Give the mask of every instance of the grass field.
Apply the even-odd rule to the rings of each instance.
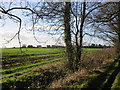
[[[21,49],[15,48],[5,48],[7,49],[2,49],[2,57],[1,56],[0,58],[2,58],[2,81],[3,85],[4,87],[4,85],[9,87],[11,83],[12,84],[13,82],[13,84],[17,82],[21,82],[22,84],[17,84],[19,85],[23,85],[23,84],[26,85],[25,82],[33,82],[31,81],[36,79],[35,78],[39,76],[39,77],[43,77],[44,76],[43,74],[39,72],[40,73],[25,73],[30,71],[41,66],[50,65],[48,64],[56,63],[56,62],[65,60],[64,49],[65,48],[23,48],[22,50],[22,54],[20,50]],[[94,51],[99,49],[85,49],[83,50],[89,52]],[[100,48],[99,50],[101,50]]]
[[[26,48],[22,49],[23,52],[21,53],[20,49],[16,48],[12,49],[14,48],[11,48],[7,49],[2,49],[2,58],[1,56],[2,60],[2,81],[3,83],[8,81],[11,80],[11,77],[13,81],[15,76],[16,77],[17,75],[17,77],[22,75],[23,76],[24,76],[24,72],[30,71],[31,70],[39,66],[51,63],[62,60],[64,60],[63,57],[63,49],[46,48]],[[25,74],[26,76],[26,73]]]

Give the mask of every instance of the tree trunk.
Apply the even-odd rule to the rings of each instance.
[[[82,49],[83,37],[83,29],[85,18],[86,5],[86,2],[83,2],[83,7],[81,20],[80,31],[80,42],[79,51],[78,56],[79,54],[79,59],[80,61],[78,62],[81,62]]]
[[[118,23],[117,25],[118,29],[117,33],[118,37],[118,41],[116,41],[115,45],[116,43],[116,48],[115,46],[117,54],[120,54],[120,2],[118,2],[118,11],[119,9],[118,16],[118,21],[117,19]]]
[[[65,40],[66,48],[66,52],[69,64],[68,67],[71,69],[73,69],[73,50],[71,41],[71,37],[70,24],[70,20],[71,22],[70,17],[71,3],[69,2],[65,2],[64,16],[64,25],[65,29],[64,30]]]
[[[74,66],[77,71],[78,69],[78,65],[80,60],[79,57],[79,48],[80,50],[79,45],[78,38],[79,30],[77,22],[78,24],[77,20],[77,16],[76,18],[76,27],[77,31],[75,35],[76,46],[75,49],[76,49],[75,56],[75,65]]]
[[[75,60],[76,64],[78,64],[80,59],[79,58],[79,47],[77,33],[75,37],[76,41],[76,54],[75,52],[76,56],[76,62]]]

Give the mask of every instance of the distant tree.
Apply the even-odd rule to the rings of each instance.
[[[103,45],[99,44],[98,47],[99,45],[99,47]]]
[[[22,48],[26,48],[26,44],[24,44],[23,43]]]
[[[92,43],[91,46],[95,47],[96,45]]]
[[[37,45],[37,48],[41,48],[42,46],[41,45]]]
[[[34,48],[33,45],[28,45],[27,48]]]
[[[51,48],[51,46],[49,45],[47,45],[47,48]]]

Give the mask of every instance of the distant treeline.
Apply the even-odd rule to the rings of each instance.
[[[84,48],[111,48],[113,46],[109,46],[98,44],[93,44],[86,46],[81,46]]]
[[[84,48],[111,48],[113,46],[81,46]]]
[[[42,47],[42,45],[37,45],[36,47],[32,45],[27,45],[29,46],[23,45],[22,48],[65,48],[65,46],[53,45],[47,45],[46,47]]]
[[[46,47],[42,47],[42,45],[37,45],[36,47],[32,45],[28,45],[28,46],[24,44],[22,47],[23,48],[65,48],[65,46],[55,45],[46,45]],[[109,46],[98,44],[92,44],[90,45],[82,46],[82,48],[109,48],[113,46]],[[15,48],[14,46],[13,48]]]

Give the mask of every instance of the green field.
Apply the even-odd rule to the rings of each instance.
[[[25,73],[23,73],[29,71],[42,65],[48,64],[62,60],[64,60],[63,58],[64,54],[63,53],[64,49],[62,49],[56,48],[58,49],[50,48],[26,48],[22,49],[22,54],[20,50],[21,49],[15,48],[14,49],[12,48],[7,49],[9,48],[5,49],[2,49],[2,58],[1,56],[2,60],[2,83],[7,82],[10,80],[14,80],[17,75],[17,77],[20,76],[18,77],[23,76],[27,74]]]
[[[18,83],[19,82],[23,83],[21,84],[16,84],[18,85],[22,85],[26,83],[27,82],[32,82],[30,81],[35,80],[35,78],[39,76],[40,77],[44,76],[43,74],[39,72],[40,73],[25,73],[28,72],[34,69],[44,65],[44,66],[50,64],[60,61],[66,60],[65,59],[65,54],[64,56],[65,49],[63,48],[23,48],[22,51],[18,48],[5,48],[7,49],[2,49],[2,57],[1,56],[0,58],[2,58],[2,81],[3,85],[4,87],[4,85],[9,87],[11,83],[12,85],[11,86],[16,86],[12,84]],[[97,50],[102,50],[100,49],[82,49],[85,51],[89,52]],[[32,78],[34,79],[31,79]]]

